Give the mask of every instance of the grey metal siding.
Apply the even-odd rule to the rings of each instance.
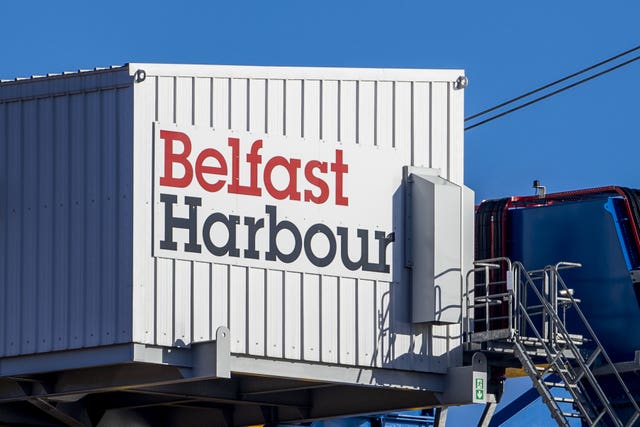
[[[391,145],[402,152],[407,165],[441,168],[443,177],[461,185],[463,180],[462,91],[454,91],[452,85],[453,73],[438,75],[446,78],[436,81],[422,80],[419,72],[413,78],[410,71],[380,73],[367,78],[362,71],[321,69],[266,69],[261,77],[259,69],[248,67],[169,66],[140,64],[147,72],[146,81],[135,85],[135,171],[134,314],[134,341],[148,344],[181,345],[213,339],[218,326],[230,327],[232,352],[261,356],[362,366],[372,366],[445,372],[448,366],[460,363],[458,351],[449,352],[460,345],[459,326],[428,326],[409,323],[409,292],[399,277],[387,280],[369,280],[222,264],[152,258],[151,250],[152,175],[149,170],[152,157],[152,122],[158,122],[248,131],[371,146]],[[393,255],[401,263],[401,244]]]
[[[0,332],[0,356],[10,356],[127,342],[131,342],[132,210],[132,158],[131,154],[133,103],[131,79],[126,68],[38,78],[0,84],[0,215],[0,309],[2,313]]]

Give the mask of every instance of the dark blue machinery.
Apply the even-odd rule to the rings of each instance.
[[[525,265],[533,271],[561,261],[579,262],[583,267],[563,272],[564,280],[569,283],[583,313],[637,402],[640,398],[640,330],[636,327],[640,322],[640,191],[618,187],[607,187],[594,189],[528,197],[517,197],[483,202],[476,211],[476,259],[505,257]],[[594,366],[594,372],[599,375],[600,382],[612,405],[622,412],[631,405],[627,396],[611,393],[608,386],[614,376],[603,367]],[[523,408],[536,397],[534,393],[528,393],[493,418],[491,425],[496,425]],[[508,309],[504,304],[488,309],[490,318],[497,319],[485,329],[500,328]],[[576,334],[586,333],[575,312],[567,311],[566,316],[567,329]],[[487,314],[482,307],[476,308],[475,317],[480,318]],[[500,282],[499,272],[493,272],[493,281]],[[504,287],[491,291],[498,294],[507,291]],[[498,368],[494,377],[499,377],[502,370]]]

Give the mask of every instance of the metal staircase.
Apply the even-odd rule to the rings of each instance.
[[[640,408],[619,374],[578,305],[580,301],[573,296],[573,290],[568,288],[558,272],[563,269],[579,267],[576,263],[561,263],[535,271],[527,271],[520,262],[513,263],[505,257],[475,262],[476,267],[467,277],[466,303],[467,319],[465,335],[467,344],[504,358],[516,358],[549,409],[552,417],[559,426],[569,426],[569,418],[580,418],[585,426],[631,426],[640,420]],[[632,405],[633,413],[620,414],[608,396],[615,396]],[[603,389],[603,380],[594,375],[593,368],[608,367],[607,371],[612,373]],[[567,331],[568,323],[578,334]],[[471,285],[474,276],[476,285]],[[558,390],[564,390],[561,396]]]

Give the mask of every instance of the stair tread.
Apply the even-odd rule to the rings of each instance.
[[[583,416],[579,413],[562,412],[562,415],[566,417],[579,418],[583,418]]]
[[[577,388],[577,385],[569,383],[568,384],[563,382],[543,382],[544,385],[548,387],[555,387],[568,388],[566,387],[573,388]]]
[[[553,398],[556,402],[567,403],[573,403],[576,401],[572,398],[560,397],[555,397]]]
[[[494,353],[493,357],[502,361],[511,354],[517,358],[555,420],[561,425],[568,425],[568,418],[578,418],[589,424],[597,424],[608,414],[614,424],[622,425],[600,384],[593,374],[592,367],[598,365],[597,370],[602,369],[598,362],[604,359],[610,364],[605,351],[600,345],[578,305],[580,300],[573,296],[573,289],[568,289],[556,270],[579,266],[579,264],[564,263],[529,272],[521,265],[513,265],[507,260],[508,268],[491,258],[475,264],[506,270],[506,284],[511,283],[511,293],[488,295],[492,279],[485,273],[484,295],[479,295],[474,301],[474,306],[499,304],[502,297],[510,301],[509,323],[513,328],[486,331],[469,335],[471,341],[478,344],[482,350]],[[586,335],[569,333],[563,311],[569,308],[576,309],[586,328],[582,330]],[[530,288],[534,290],[537,298],[527,301]],[[592,354],[583,346],[587,343],[595,343]],[[640,412],[633,415],[629,424],[633,424],[640,416]],[[628,398],[632,398],[619,377]],[[499,319],[506,324],[504,312]],[[589,380],[589,386],[585,386],[585,377]],[[550,334],[550,339],[541,337]],[[611,364],[611,369],[615,372],[615,367]],[[594,420],[591,415],[597,415]]]

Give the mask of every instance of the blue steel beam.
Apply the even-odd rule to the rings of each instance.
[[[489,427],[498,427],[513,417],[532,403],[541,395],[532,387],[510,403],[500,410],[496,412],[490,422]],[[545,381],[552,382],[557,382],[561,381],[560,377],[554,374],[546,376]]]

